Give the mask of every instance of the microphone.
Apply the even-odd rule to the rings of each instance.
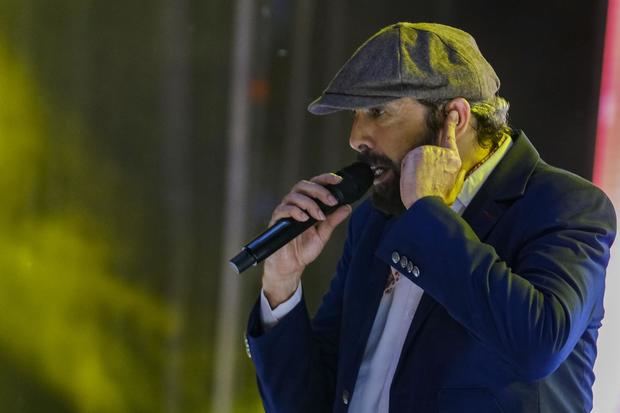
[[[250,267],[258,264],[317,222],[314,218],[310,217],[304,222],[297,221],[291,218],[283,218],[277,221],[269,228],[250,242],[234,257],[228,262],[238,274]],[[328,185],[324,186],[337,198],[338,202],[335,206],[328,206],[315,199],[326,216],[341,206],[353,203],[363,196],[373,183],[374,175],[369,165],[362,162],[356,162],[335,173],[343,178],[341,182],[335,185]]]

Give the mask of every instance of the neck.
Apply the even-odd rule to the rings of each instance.
[[[498,144],[494,144],[487,148],[480,146],[476,136],[472,137],[464,148],[462,155],[462,169],[466,171],[466,178],[477,169],[497,150],[504,140],[503,138]]]

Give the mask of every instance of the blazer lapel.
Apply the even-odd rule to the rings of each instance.
[[[347,351],[342,353],[346,358],[341,360],[341,370],[349,373],[357,372],[363,356],[365,348],[383,292],[389,272],[389,266],[372,254],[358,254],[352,259],[347,283],[351,283],[351,288],[345,288],[345,313],[342,320],[347,320],[347,325],[343,325],[341,342],[347,346]],[[371,217],[358,246],[356,247],[356,251],[375,251],[383,233],[391,226],[388,217],[376,210]]]
[[[463,219],[468,223],[483,242],[499,218],[510,205],[513,200],[519,198],[524,194],[527,183],[536,165],[540,160],[540,156],[522,131],[513,138],[513,145],[487,179],[463,214]]]

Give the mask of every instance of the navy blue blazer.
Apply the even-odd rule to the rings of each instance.
[[[589,412],[592,407],[593,366],[596,355],[596,341],[603,314],[604,277],[616,226],[614,209],[607,197],[596,187],[577,176],[544,163],[522,131],[513,136],[514,144],[460,217],[435,197],[422,198],[400,217],[388,217],[374,208],[367,200],[357,208],[350,219],[344,251],[329,288],[315,317],[311,320],[303,300],[269,332],[262,332],[258,302],[250,315],[247,338],[266,412],[346,412],[372,324],[383,292],[390,264],[403,271],[392,259],[394,251],[419,267],[419,276],[402,272],[425,291],[409,329],[390,391],[390,412],[563,413]]]

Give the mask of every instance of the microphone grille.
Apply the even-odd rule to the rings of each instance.
[[[339,200],[341,204],[350,204],[358,200],[365,194],[372,184],[374,179],[374,175],[369,165],[362,162],[356,162],[335,173],[344,179],[338,184],[332,187],[343,196],[338,196]]]

